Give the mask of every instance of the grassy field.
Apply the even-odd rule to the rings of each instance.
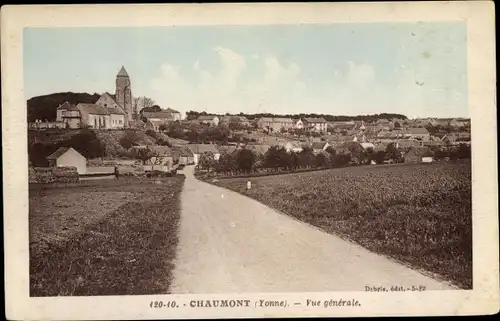
[[[453,163],[413,164],[370,166],[353,167],[305,173],[251,178],[253,188],[249,191],[245,190],[247,178],[221,179],[214,184],[233,190],[246,195],[296,218],[358,243],[371,250],[391,257],[418,269],[425,271],[452,282],[461,288],[472,289],[472,220],[471,197],[471,162],[462,161]]]
[[[168,293],[178,237],[178,226],[180,215],[180,193],[185,177],[181,175],[159,180],[151,180],[132,178],[125,178],[118,180],[103,180],[64,184],[38,185],[30,185],[30,296],[41,296],[155,294]]]

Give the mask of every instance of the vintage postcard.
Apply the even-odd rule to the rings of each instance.
[[[450,2],[138,5],[4,6],[1,11],[3,171],[7,318],[37,320],[148,319],[379,316],[428,316],[493,314],[499,311],[499,282],[494,7],[491,1]]]

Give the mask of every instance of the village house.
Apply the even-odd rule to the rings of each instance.
[[[213,153],[214,157],[214,160],[218,160],[220,157],[220,152],[215,145],[211,144],[188,144],[187,146],[192,153],[193,153],[194,163],[196,165],[198,164],[200,156],[205,153],[209,152]]]
[[[181,113],[180,112],[169,107],[164,111],[171,114],[172,116],[172,120],[175,121],[180,121],[182,117]]]
[[[164,111],[158,111],[154,112],[146,111],[141,111],[141,116],[146,119],[161,120],[165,122],[171,121],[172,123],[174,120],[174,115],[171,113]]]
[[[371,149],[372,151],[375,150],[375,145],[373,143],[367,142],[361,142],[360,145],[364,148],[362,149],[367,150]]]
[[[81,117],[79,109],[75,105],[71,104],[67,101],[57,107],[56,114],[56,121],[64,124],[68,128],[76,129],[81,127]]]
[[[307,129],[312,131],[321,132],[326,132],[328,123],[327,122],[324,118],[305,118],[301,121],[303,121],[303,127]]]
[[[300,130],[304,128],[304,124],[302,120],[300,119],[299,119],[295,122],[294,127],[295,129],[299,129]]]
[[[202,115],[198,117],[197,120],[200,124],[208,124],[212,126],[218,126],[220,120],[219,117],[211,115]]]
[[[436,126],[439,124],[435,119],[429,118],[417,118],[419,119],[415,119],[411,125],[413,127],[421,127]]]
[[[338,133],[344,133],[348,134],[353,132],[352,131],[356,130],[357,126],[354,122],[331,122],[327,123],[327,128],[329,127],[331,132]]]
[[[465,144],[470,145],[471,137],[470,133],[466,132],[459,132],[455,133],[449,133],[445,135],[441,138],[441,140],[444,144],[453,145],[457,145],[461,143]]]
[[[174,167],[174,154],[171,148],[167,146],[134,146],[135,149],[145,148],[149,148],[152,152],[153,156],[152,156],[144,162],[144,171],[148,172],[149,171],[158,171],[167,172],[171,171]]]
[[[379,119],[375,122],[375,124],[379,125],[382,130],[391,130],[393,128],[394,124],[390,121],[387,119]]]
[[[181,113],[173,109],[169,108],[165,109],[167,110],[155,111],[141,111],[140,113],[143,118],[155,120],[160,120],[164,122],[171,122],[180,121],[181,119]]]
[[[152,130],[158,132],[161,130],[162,125],[166,125],[166,123],[164,120],[158,119],[148,119],[145,126],[145,129]]]
[[[364,124],[365,129],[363,132],[363,134],[367,137],[376,137],[378,133],[384,129],[384,125],[380,124]]]
[[[455,128],[463,128],[467,126],[466,122],[463,121],[458,119],[453,119],[449,122],[449,126]]]
[[[388,146],[390,142],[377,142],[374,149],[375,152],[381,151],[384,152],[387,150],[387,146]]]
[[[251,122],[244,116],[234,115],[226,115],[225,117],[224,115],[220,121],[221,125],[223,123],[228,125],[232,124],[237,125],[241,127],[247,128],[252,126]]]
[[[49,163],[49,166],[54,167],[76,167],[78,174],[85,174],[87,171],[87,159],[81,154],[77,151],[71,147],[60,147],[53,153],[48,156],[47,159]]]
[[[430,141],[426,141],[422,142],[422,145],[426,147],[437,147],[444,146],[445,144],[445,142],[438,140],[428,140]]]
[[[401,119],[397,118],[393,118],[391,121],[393,128],[400,128],[404,127],[404,121]]]
[[[407,128],[404,134],[405,138],[411,138],[416,139],[423,140],[425,141],[430,140],[430,134],[426,128]]]
[[[412,147],[421,147],[423,142],[415,140],[406,139],[404,140],[397,140],[396,143],[396,148],[401,149],[408,149]]]
[[[411,147],[408,152],[404,154],[404,162],[407,163],[419,163],[424,161],[427,162],[429,161],[428,158],[433,156],[432,152],[429,148],[425,147]]]
[[[295,123],[294,122],[291,118],[275,117],[277,118],[263,117],[257,120],[257,126],[262,129],[273,132],[278,132],[283,128],[286,130],[293,128]]]
[[[217,148],[220,154],[232,154],[237,151],[241,149],[241,147],[239,146],[231,145],[228,145],[224,146],[217,146]]]
[[[173,150],[174,155],[177,155],[179,164],[186,165],[194,164],[194,156],[190,149],[186,146],[182,146],[178,145],[172,147],[172,152]]]

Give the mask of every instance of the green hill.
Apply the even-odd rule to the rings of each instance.
[[[38,119],[44,121],[56,121],[56,110],[59,106],[61,104],[67,101],[73,104],[82,103],[95,103],[99,99],[100,95],[96,93],[92,94],[84,93],[62,92],[64,93],[55,93],[47,95],[32,97],[27,102],[27,108],[28,122],[33,122]]]

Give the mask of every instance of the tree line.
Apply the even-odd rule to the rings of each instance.
[[[354,116],[311,113],[287,114],[261,113],[253,114],[249,114],[241,112],[236,116],[243,116],[250,120],[254,120],[263,117],[276,118],[280,117],[296,119],[309,118],[323,118],[328,121],[358,121],[373,122],[379,119],[386,119],[390,120],[394,118],[400,119],[404,120],[409,118],[406,116],[401,114],[391,113],[386,113],[367,115],[358,115]],[[186,114],[188,119],[191,120],[196,119],[200,116],[214,115],[220,117],[230,114],[213,114],[205,112],[189,111]]]
[[[397,163],[404,163],[404,153],[409,150],[400,149],[393,143],[389,144],[385,150],[375,150],[371,148],[365,149],[358,144],[349,142],[340,146],[336,149],[330,146],[324,151],[315,153],[311,147],[304,146],[300,152],[288,151],[282,146],[272,146],[265,154],[257,154],[252,149],[243,148],[231,153],[222,153],[218,160],[214,160],[214,154],[210,152],[200,155],[199,164],[199,169],[217,175],[230,176],[255,174],[261,172],[273,173],[282,172],[291,172],[310,169],[322,169],[370,164]],[[470,146],[464,144],[450,148],[439,148],[429,149],[429,156],[433,156],[437,160],[448,158],[452,160],[471,157]]]
[[[178,121],[160,125],[159,128],[160,132],[164,133],[172,138],[185,140],[191,143],[219,143],[226,146],[229,142],[244,143],[255,142],[255,139],[248,138],[242,133],[235,133],[231,131],[235,129],[230,127],[232,125],[220,124],[217,126],[211,126],[208,124],[202,124],[192,123],[188,126],[184,126]]]

